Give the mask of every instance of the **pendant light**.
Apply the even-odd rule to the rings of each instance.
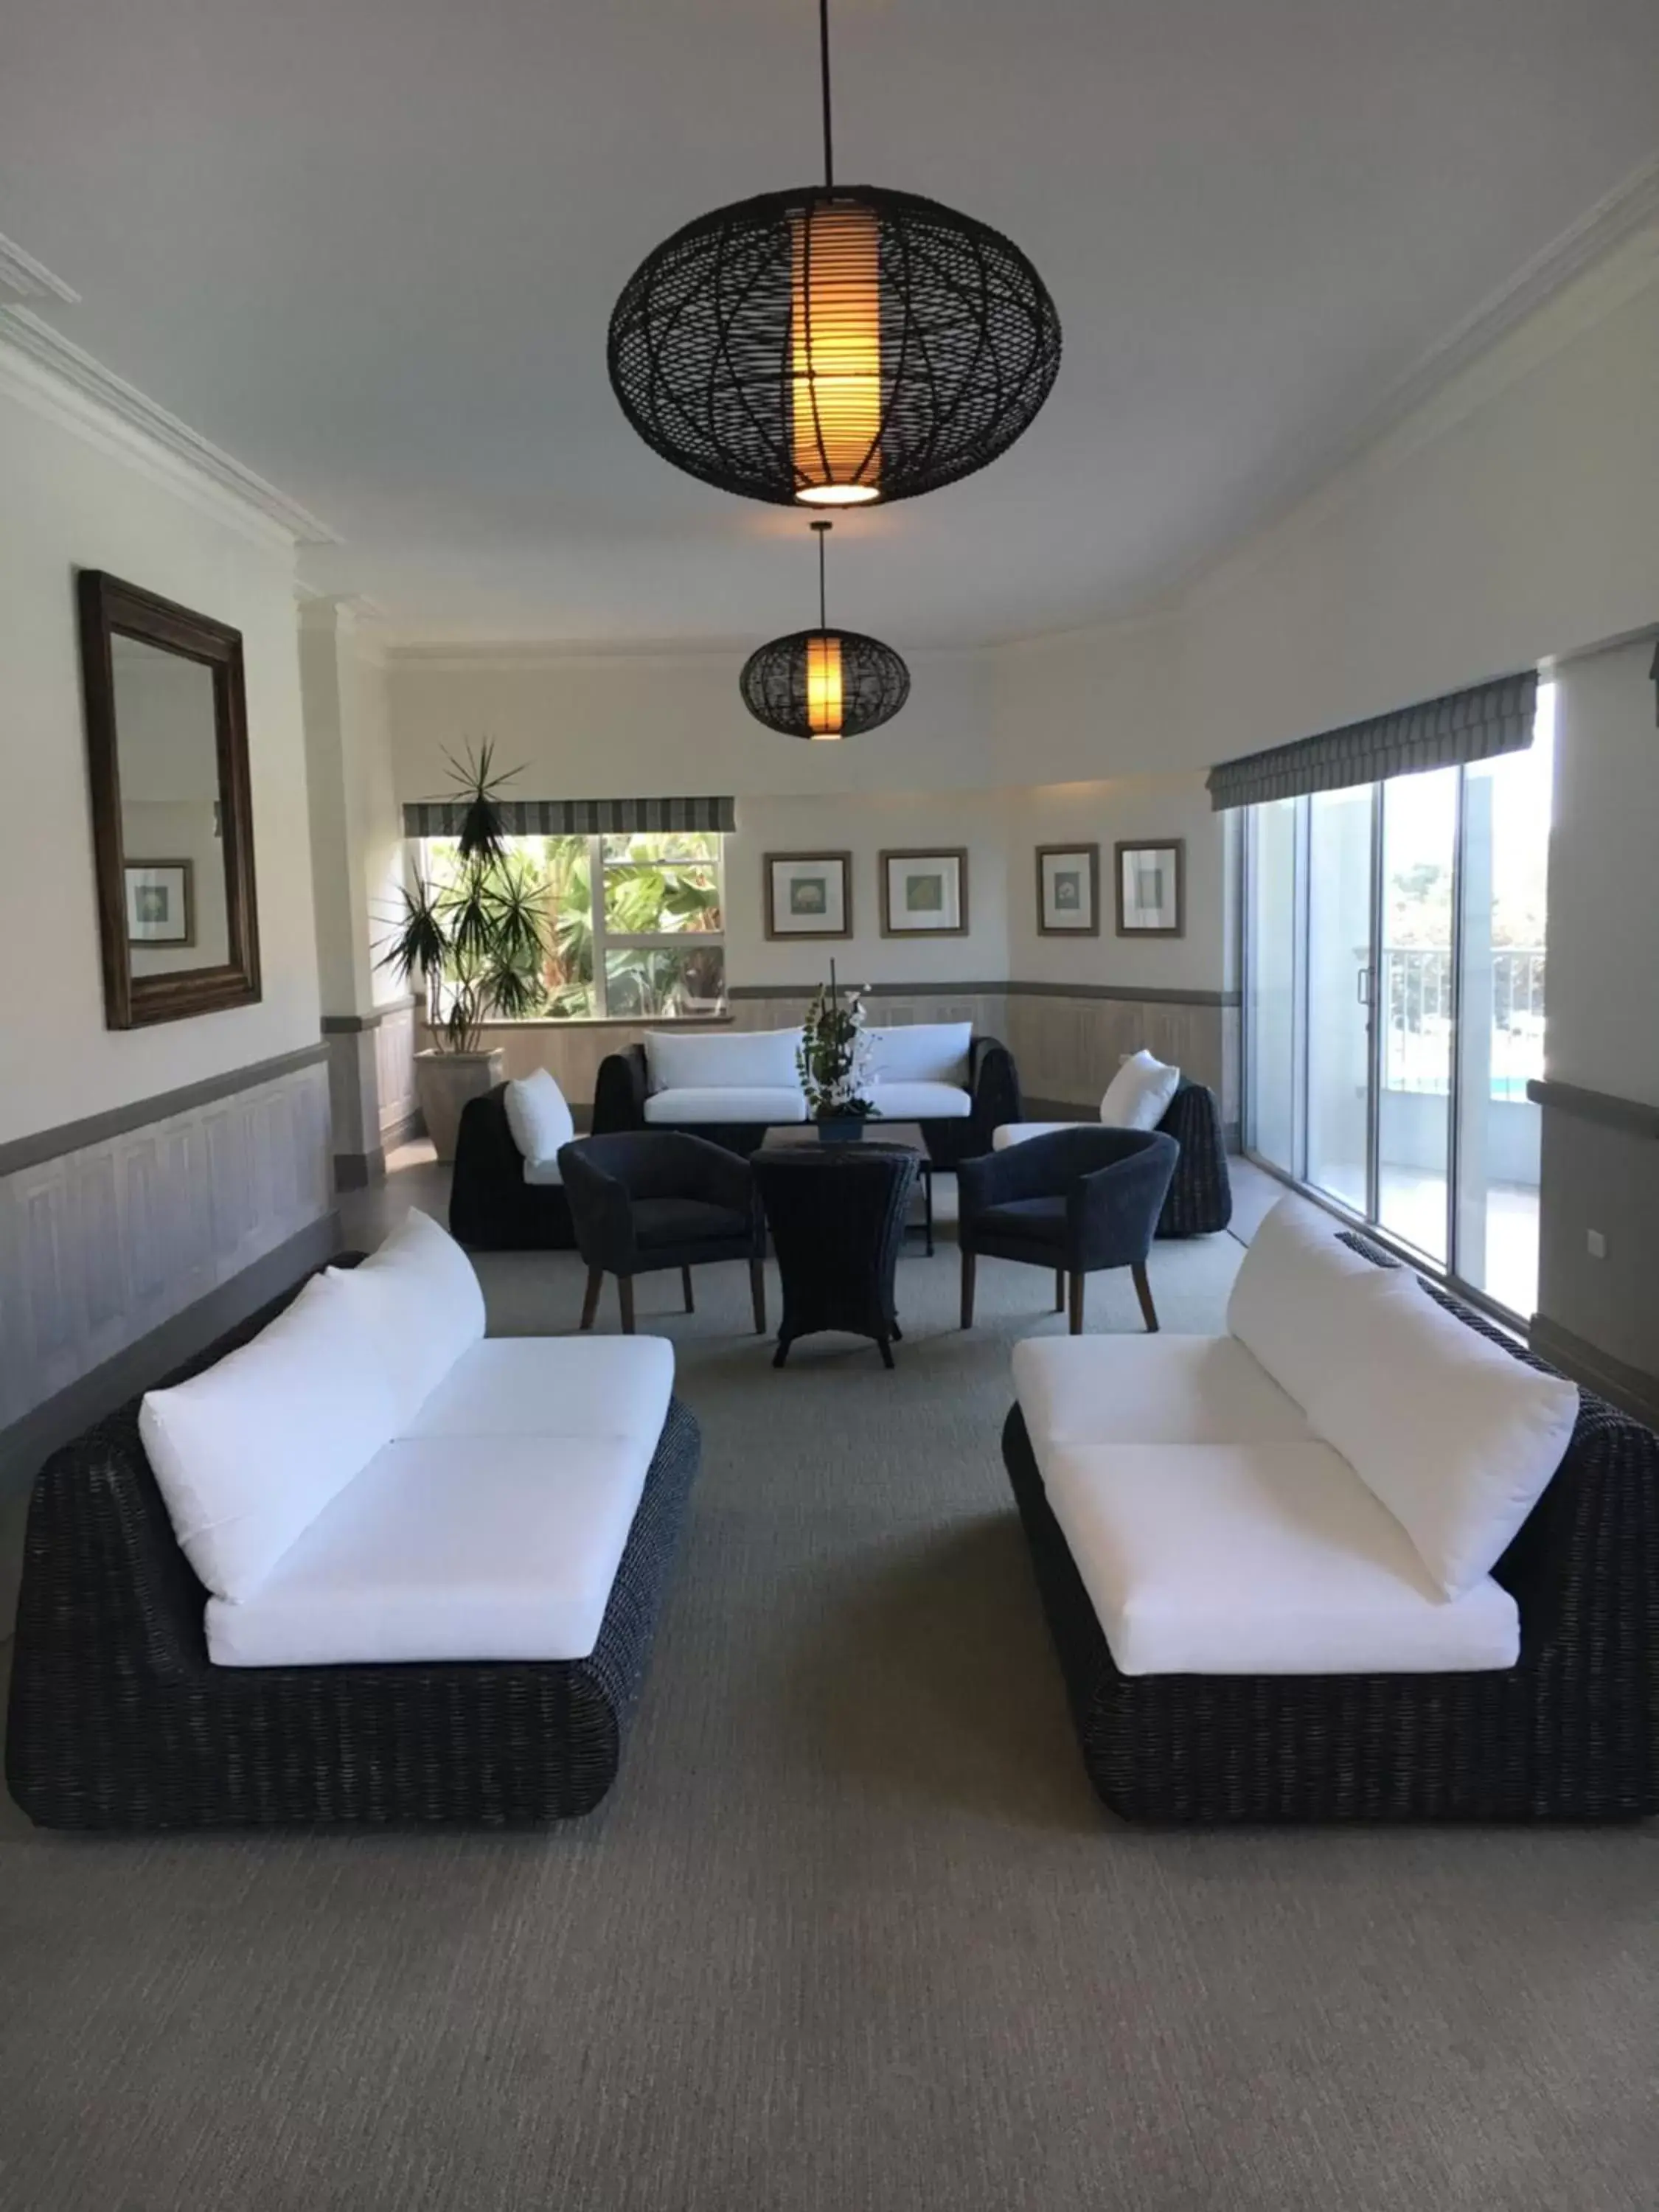
[[[832,741],[865,733],[891,720],[903,706],[909,692],[909,672],[901,656],[886,644],[858,633],[830,629],[827,623],[824,557],[825,538],[832,526],[828,520],[815,520],[811,526],[818,538],[820,617],[818,628],[775,639],[751,653],[740,673],[739,688],[747,709],[767,727],[786,735],[814,741]]]
[[[1039,412],[1058,372],[1061,336],[1055,307],[1036,270],[1016,245],[988,226],[918,194],[835,182],[827,0],[818,0],[824,180],[726,205],[686,225],[647,257],[625,286],[611,318],[607,368],[622,410],[644,441],[676,466],[724,489],[770,502],[841,507],[916,496],[974,473],[1008,449]]]

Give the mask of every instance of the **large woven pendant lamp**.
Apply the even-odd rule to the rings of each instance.
[[[808,740],[831,741],[862,734],[890,720],[903,706],[909,693],[909,672],[901,656],[885,643],[858,633],[831,628],[827,623],[823,544],[832,524],[819,519],[811,526],[818,537],[820,616],[819,627],[775,639],[751,653],[740,673],[739,686],[745,706],[758,720],[777,732]]]
[[[842,506],[914,497],[974,473],[1020,437],[1044,403],[1060,366],[1060,330],[1054,303],[1031,262],[1001,234],[935,201],[895,190],[835,184],[827,0],[818,0],[825,182],[765,195],[720,209],[686,225],[647,257],[625,286],[611,318],[607,366],[619,403],[641,438],[673,465],[721,489],[774,503]]]

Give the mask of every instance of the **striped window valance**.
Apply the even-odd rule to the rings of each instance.
[[[1528,747],[1532,740],[1538,678],[1533,671],[1217,765],[1206,779],[1212,810],[1225,810],[1482,760]]]
[[[502,800],[498,806],[506,832],[514,836],[586,836],[684,831],[731,832],[735,827],[735,800],[730,796],[660,796],[607,799]],[[404,835],[419,838],[458,836],[465,806],[453,802],[407,803],[403,809]]]

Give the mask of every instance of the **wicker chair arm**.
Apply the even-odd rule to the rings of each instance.
[[[972,1038],[969,1049],[969,1087],[972,1098],[971,1120],[988,1150],[995,1127],[1022,1119],[1022,1102],[1017,1066],[1011,1051],[999,1039],[981,1036]]]
[[[646,1127],[645,1102],[648,1093],[648,1074],[644,1046],[636,1044],[609,1055],[601,1062],[597,1079],[592,1119],[592,1133],[597,1135],[637,1130]]]

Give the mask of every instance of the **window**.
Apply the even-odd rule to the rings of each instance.
[[[597,836],[518,836],[507,840],[512,864],[527,869],[541,887],[549,951],[542,975],[543,999],[534,1019],[565,1020],[699,1018],[724,1014],[726,1009],[723,900],[723,840],[720,832],[677,831]],[[456,852],[452,840],[425,840],[425,868],[441,882]]]
[[[1249,808],[1245,836],[1245,1144],[1255,1156],[1385,1232],[1422,1260],[1519,1317],[1531,1314],[1537,1292],[1540,1110],[1527,1099],[1527,1082],[1543,1074],[1547,866],[1553,764],[1553,688],[1540,687],[1531,748],[1483,762]]]

